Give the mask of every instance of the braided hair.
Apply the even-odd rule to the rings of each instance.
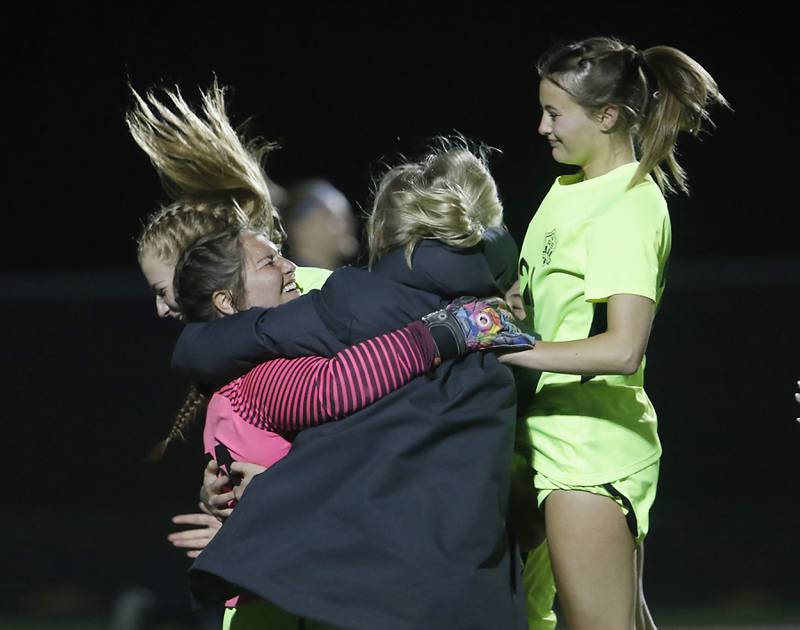
[[[208,402],[208,397],[201,393],[197,387],[193,385],[191,385],[185,399],[178,411],[172,426],[167,436],[152,449],[149,459],[152,461],[160,461],[163,457],[169,444],[176,440],[186,441],[186,431],[194,422],[199,414],[205,410]]]

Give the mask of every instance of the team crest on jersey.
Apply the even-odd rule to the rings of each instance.
[[[542,252],[542,265],[549,265],[551,261],[552,255],[557,243],[556,230],[554,229],[545,234],[544,248]]]

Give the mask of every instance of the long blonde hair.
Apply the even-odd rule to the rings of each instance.
[[[233,225],[246,226],[267,233],[274,242],[280,242],[283,237],[279,216],[272,202],[262,163],[265,157],[276,145],[257,139],[247,141],[233,128],[226,113],[225,90],[215,80],[210,89],[201,92],[202,108],[199,115],[184,100],[177,86],[174,90],[164,89],[162,98],[152,89],[143,97],[131,87],[134,104],[125,117],[129,131],[140,148],[147,154],[160,177],[165,191],[174,201],[159,209],[148,218],[137,241],[139,256],[145,251],[152,251],[165,261],[174,263],[182,250],[203,235]]]
[[[594,37],[553,49],[540,59],[537,65],[540,78],[549,80],[565,91],[588,112],[594,112],[609,104],[617,105],[620,109],[621,129],[631,135],[640,158],[640,163],[630,183],[631,188],[640,182],[651,172],[664,192],[675,192],[676,188],[688,194],[688,177],[674,155],[678,135],[682,130],[697,136],[705,125],[714,127],[707,108],[714,103],[730,108],[712,76],[696,61],[681,51],[667,46],[656,46],[642,51],[613,37]],[[663,162],[670,176],[661,166]]]
[[[469,247],[479,243],[486,229],[503,224],[503,210],[494,180],[489,171],[486,156],[488,149],[482,146],[474,149],[462,138],[440,139],[425,157],[419,161],[403,163],[388,170],[377,184],[371,209],[366,226],[370,266],[392,249],[403,247],[406,261],[410,268],[414,248],[422,239],[437,239],[451,246]]]
[[[279,216],[272,202],[266,176],[261,165],[266,155],[276,145],[256,139],[247,142],[233,129],[226,112],[225,91],[215,80],[211,88],[201,92],[202,114],[196,114],[182,97],[178,88],[163,91],[162,100],[151,89],[143,98],[131,87],[134,104],[125,117],[129,131],[140,148],[147,154],[160,177],[165,191],[173,201],[149,216],[137,241],[139,259],[151,252],[164,262],[175,265],[184,251],[204,236],[229,229],[263,231],[276,243],[284,238]],[[151,459],[160,460],[171,441],[184,440],[185,432],[205,406],[208,400],[196,387],[192,386],[166,438],[153,449]]]

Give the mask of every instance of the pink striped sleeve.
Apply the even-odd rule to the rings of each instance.
[[[380,336],[339,352],[333,358],[305,357],[294,359],[277,359],[260,364],[241,379],[239,413],[253,425],[280,432],[296,431],[328,421],[340,419],[374,402],[383,396],[399,388],[432,366],[436,356],[436,348],[428,329],[418,321],[404,328]]]
[[[381,397],[392,390],[389,380],[388,370],[380,370],[376,375],[376,379],[378,390],[378,396]],[[373,357],[383,350],[375,339],[365,342],[370,352],[369,354],[371,362]],[[388,368],[392,370],[392,363],[388,362]]]

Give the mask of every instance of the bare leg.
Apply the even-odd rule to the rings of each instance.
[[[547,536],[559,599],[570,630],[625,630],[633,627],[636,586],[634,542],[619,506],[610,498],[584,492],[555,490],[548,496],[545,505]]]

